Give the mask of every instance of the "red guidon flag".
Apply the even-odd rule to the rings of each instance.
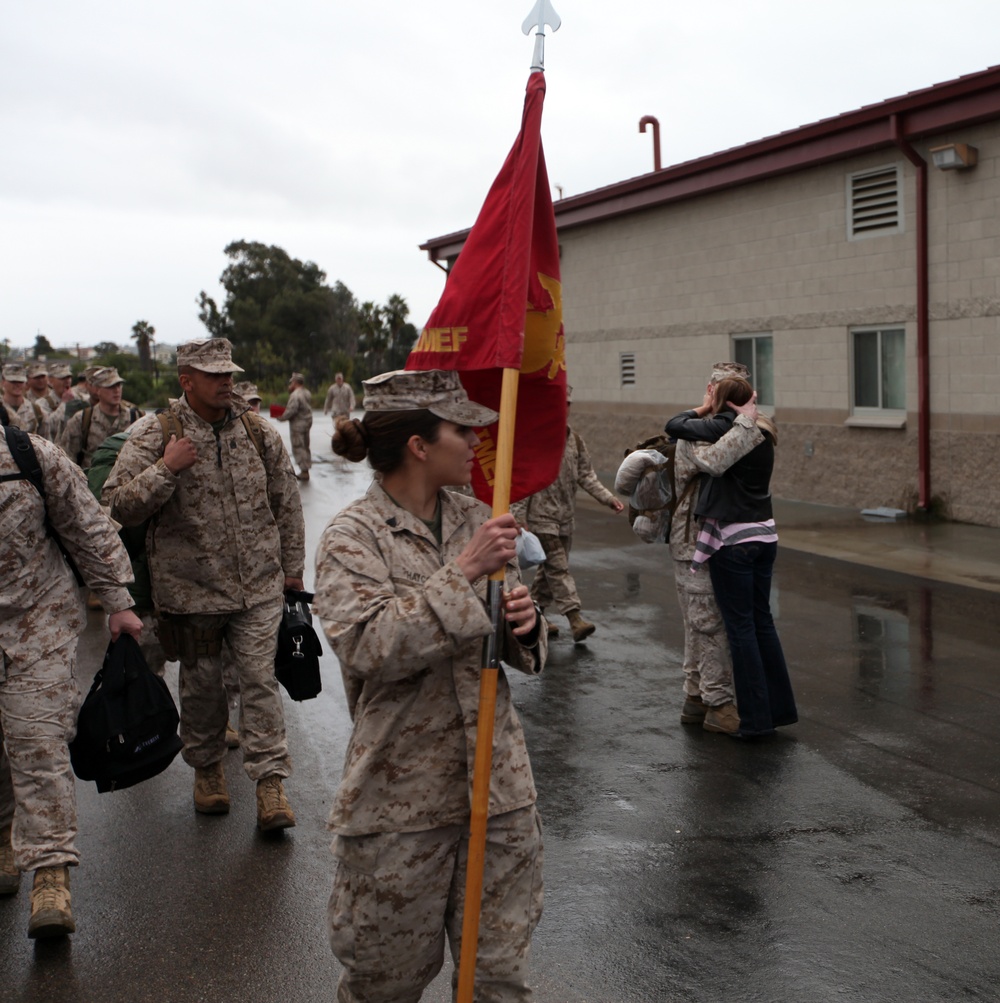
[[[499,411],[503,368],[520,370],[510,503],[543,489],[558,476],[566,435],[566,373],[559,256],[554,215],[540,134],[545,81],[543,72],[533,72],[528,81],[520,133],[489,192],[478,217],[449,276],[443,293],[405,365],[408,370],[457,370],[470,399]],[[477,498],[492,504],[498,424],[479,429],[472,485]]]

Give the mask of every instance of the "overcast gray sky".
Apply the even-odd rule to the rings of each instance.
[[[137,319],[149,320],[165,343],[204,337],[195,302],[202,288],[219,299],[224,245],[239,238],[280,245],[294,257],[313,261],[362,300],[382,302],[396,292],[409,302],[412,321],[420,327],[440,296],[444,275],[417,249],[422,240],[470,226],[516,134],[534,42],[519,29],[534,0],[369,0],[350,4],[312,0],[174,0],[160,5],[137,0],[37,0],[4,4],[0,42],[0,339],[29,346],[40,330],[54,345],[126,342]],[[550,180],[569,196],[652,170],[652,137],[638,134],[638,120],[648,113],[660,119],[664,165],[678,163],[1000,63],[1000,5],[994,0],[844,0],[819,4],[790,0],[673,4],[659,0],[552,0],[564,24],[546,43],[547,96],[542,129]]]

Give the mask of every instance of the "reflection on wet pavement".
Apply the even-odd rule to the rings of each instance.
[[[776,575],[778,620],[802,719],[771,741],[749,745],[680,724],[682,631],[665,547],[638,543],[623,519],[581,497],[572,563],[587,614],[599,627],[585,645],[555,638],[545,673],[533,680],[511,672],[512,690],[527,733],[545,832],[546,911],[534,941],[535,1003],[665,1003],[671,1001],[774,1003],[996,1000],[1000,978],[996,934],[1000,913],[1000,677],[997,672],[1000,624],[997,595],[834,560],[780,543]],[[64,949],[35,953],[24,935],[28,896],[0,902],[0,963],[8,998],[23,1003],[136,1003],[143,1000],[329,1003],[338,973],[322,931],[332,867],[324,824],[350,727],[335,658],[323,658],[324,691],[316,701],[284,704],[296,773],[287,785],[300,825],[280,844],[265,844],[254,833],[252,793],[235,752],[226,760],[234,811],[226,818],[196,817],[190,808],[191,770],[178,760],[164,775],[131,791],[99,796],[80,783],[82,865],[73,877],[79,932]],[[307,588],[312,582],[312,554],[327,520],[371,482],[368,467],[334,460],[329,447],[329,419],[316,415],[312,480],[300,487],[307,518]],[[89,681],[105,642],[94,614],[81,653],[81,680]],[[423,998],[431,1003],[450,1000],[448,965]],[[788,535],[824,532],[789,517]],[[888,550],[899,542],[857,537],[865,545]]]

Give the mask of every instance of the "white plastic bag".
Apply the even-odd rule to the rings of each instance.
[[[525,569],[541,564],[545,561],[546,556],[538,537],[529,530],[523,528],[515,541],[519,567]]]

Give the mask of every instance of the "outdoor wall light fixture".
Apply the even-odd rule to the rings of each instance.
[[[941,170],[950,170],[971,168],[977,164],[978,153],[977,148],[961,143],[954,143],[931,148],[930,151],[934,166]]]

